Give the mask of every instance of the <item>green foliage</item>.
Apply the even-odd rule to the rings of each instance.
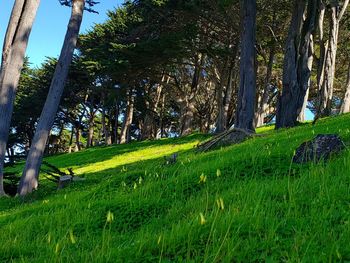
[[[57,193],[53,184],[43,179],[39,190],[26,199],[0,199],[0,261],[7,262],[156,262],[211,262],[294,261],[317,262],[350,260],[349,203],[349,184],[350,156],[348,151],[334,157],[329,163],[297,165],[291,163],[294,150],[304,141],[312,138],[319,133],[338,133],[350,145],[349,114],[340,117],[321,120],[315,127],[307,124],[293,129],[274,131],[272,126],[259,130],[264,136],[251,139],[243,143],[203,154],[195,154],[193,146],[207,138],[201,135],[194,135],[184,138],[142,142],[126,145],[92,148],[81,152],[46,158],[50,162],[63,169],[71,167],[81,176],[85,177],[87,181],[75,183]],[[179,153],[178,162],[171,166],[165,166],[163,156]],[[22,167],[18,166],[10,170],[20,172]]]

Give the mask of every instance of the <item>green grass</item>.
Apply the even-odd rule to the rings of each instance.
[[[262,137],[257,137],[240,144],[203,154],[196,154],[193,147],[208,137],[201,135],[193,135],[185,138],[136,143],[121,146],[99,147],[76,153],[51,157],[46,160],[64,169],[71,167],[81,176],[85,177],[86,181],[74,183],[62,190],[56,192],[54,184],[43,179],[39,190],[24,200],[13,198],[0,199],[0,261],[5,262],[253,262],[265,261],[272,262],[307,262],[350,261],[350,153],[346,151],[329,162],[318,164],[295,165],[291,163],[294,150],[304,141],[312,138],[319,133],[338,133],[349,146],[350,142],[350,114],[339,117],[320,120],[316,126],[304,125],[289,130],[273,131],[271,127],[261,129]],[[163,156],[179,152],[179,160],[175,165],[165,166]],[[12,169],[20,173],[21,165]]]

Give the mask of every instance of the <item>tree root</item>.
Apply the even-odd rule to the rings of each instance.
[[[252,131],[236,128],[235,128],[224,132],[216,136],[210,140],[198,145],[197,148],[197,152],[206,152],[220,147],[227,146],[234,144],[238,144],[248,139],[253,137],[262,136],[257,134]]]

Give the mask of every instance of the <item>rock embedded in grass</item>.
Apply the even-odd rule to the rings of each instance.
[[[322,160],[328,160],[332,155],[340,152],[345,149],[345,144],[339,136],[335,134],[318,134],[313,140],[307,141],[303,143],[298,147],[294,156],[293,157],[293,162],[296,163],[318,162]]]

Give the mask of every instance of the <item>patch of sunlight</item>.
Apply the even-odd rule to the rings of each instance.
[[[199,143],[199,141],[195,141],[190,143],[175,145],[163,145],[155,147],[151,147],[147,148],[134,152],[127,153],[115,156],[110,159],[75,169],[75,173],[80,174],[98,172],[108,169],[116,168],[116,167],[134,163],[147,160],[161,158],[166,155],[169,155],[181,151],[185,151],[191,149]]]
[[[256,129],[256,133],[264,133],[274,130],[275,126],[273,125],[267,125],[260,127]]]

